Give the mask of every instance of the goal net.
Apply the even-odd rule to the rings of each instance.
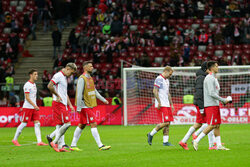
[[[123,68],[123,80],[124,120],[124,125],[155,124],[160,122],[155,108],[153,90],[154,81],[157,76],[162,73],[164,68],[146,68],[139,67],[135,68]],[[233,103],[225,106],[221,104],[220,110],[223,123],[249,123],[250,105],[250,66],[220,66],[217,76],[221,87],[220,94],[223,97],[232,96],[233,100]],[[174,67],[174,72],[170,79],[170,91],[174,105],[175,110],[173,114],[174,116],[174,120],[172,124],[191,124],[195,122],[196,109],[193,104],[193,98],[196,73],[200,67]]]

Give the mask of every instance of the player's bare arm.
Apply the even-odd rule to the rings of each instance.
[[[75,112],[75,110],[71,102],[70,101],[69,96],[67,96],[67,105],[70,107],[71,111],[71,112]]]
[[[169,92],[168,97],[171,107],[173,113],[174,111],[174,106],[172,100],[171,94]]]
[[[39,109],[39,107],[35,105],[32,101],[29,96],[29,93],[25,93],[25,97],[28,102],[34,107],[34,109],[38,111]]]
[[[55,90],[53,86],[54,86],[54,83],[51,81],[50,81],[47,87],[49,89],[51,93],[56,95],[57,96],[57,100],[55,101],[59,102],[63,100],[61,98]]]
[[[158,102],[158,106],[157,109],[160,109],[161,105],[160,99],[159,96],[159,88],[155,86],[154,85],[153,93],[155,97]]]

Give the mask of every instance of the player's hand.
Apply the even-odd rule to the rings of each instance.
[[[33,108],[37,111],[39,111],[39,107],[37,106],[36,106]]]
[[[174,106],[172,104],[171,109],[173,113],[174,111]]]
[[[75,108],[71,105],[70,107],[71,113],[74,113],[75,112]]]
[[[62,100],[60,96],[57,96],[56,102],[61,102]]]
[[[108,104],[109,104],[109,102],[107,100],[103,103]]]
[[[160,110],[161,106],[161,104],[159,102],[157,109]]]

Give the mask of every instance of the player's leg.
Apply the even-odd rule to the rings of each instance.
[[[220,124],[218,124],[214,130],[214,134],[217,148],[217,150],[231,150],[227,148],[223,146],[222,147],[220,132]]]
[[[22,119],[21,123],[17,128],[14,138],[12,141],[14,145],[18,146],[22,146],[18,143],[17,139],[18,141],[18,138],[22,132],[23,129],[25,129],[23,128],[27,126],[27,122],[31,120],[32,113],[31,111],[33,110],[24,108],[23,111]]]
[[[20,135],[23,129],[23,128],[27,126],[27,122],[22,122],[17,128],[14,138],[12,141],[14,145],[18,146],[22,146],[18,143],[18,138]]]
[[[79,124],[76,128],[74,132],[74,134],[71,145],[71,150],[76,151],[80,151],[82,150],[77,147],[77,143],[80,137],[83,130],[86,126],[86,124],[81,124],[80,122]]]
[[[40,125],[40,121],[36,120],[35,122],[34,120],[34,127],[35,133],[37,140],[37,145],[40,146],[44,146],[49,145],[44,143],[43,144],[41,137]]]
[[[196,126],[194,127],[197,131],[195,133],[194,132],[192,136],[193,138],[194,141],[200,133],[207,127],[206,121],[206,117],[205,113],[202,113],[201,115],[200,110],[198,106],[196,106],[197,111],[196,116],[196,123],[199,123],[193,126]]]
[[[165,123],[161,123],[156,126],[151,132],[147,134],[148,140],[148,144],[151,145],[152,145],[152,140],[154,135],[163,128],[167,126],[169,124],[166,122],[167,123],[163,122]]]
[[[166,122],[168,123],[166,127],[163,128],[163,146],[175,146],[169,142],[169,132],[170,122]]]
[[[201,127],[203,125],[200,123],[195,123],[194,125],[190,127],[188,131],[184,137],[179,143],[179,145],[185,149],[186,150],[188,150],[187,143],[187,142],[190,137],[195,131],[197,129]]]
[[[200,126],[199,130],[197,127],[198,130],[194,132],[192,136],[194,141],[198,136],[208,125],[205,123],[201,126]]]
[[[215,140],[214,139],[214,130],[213,130],[209,132],[208,135],[209,146],[209,150],[213,150],[217,148],[216,147],[214,144]]]

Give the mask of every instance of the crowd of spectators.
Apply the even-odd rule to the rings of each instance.
[[[216,60],[222,65],[235,65],[250,64],[250,19],[249,15],[250,7],[248,1],[244,0],[230,0],[226,1],[218,0],[195,0],[191,1],[183,0],[157,0],[153,1],[141,0],[97,0],[93,1],[88,1],[84,14],[81,18],[77,26],[71,31],[63,54],[56,59],[54,67],[64,65],[68,62],[72,61],[76,62],[82,73],[81,63],[86,60],[93,60],[96,71],[93,75],[98,82],[104,78],[104,82],[111,80],[120,79],[120,60],[126,60],[125,66],[135,65],[147,67],[152,66],[156,67],[168,65],[175,66],[191,66],[200,65],[202,61],[212,59]]]

